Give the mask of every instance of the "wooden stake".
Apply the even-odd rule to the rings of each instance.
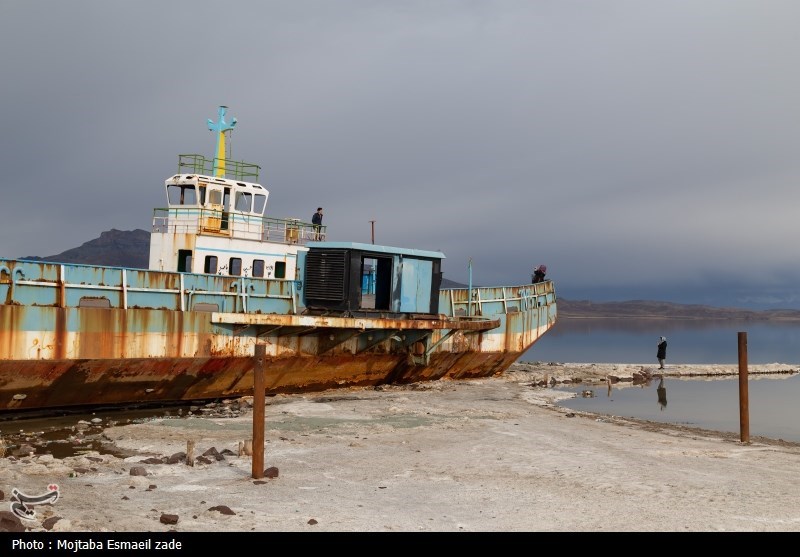
[[[253,389],[253,407],[252,476],[255,480],[262,478],[264,474],[265,401],[265,388],[264,381],[266,354],[266,346],[258,343],[255,347],[253,367],[254,386]]]
[[[186,465],[190,466],[194,466],[194,458],[195,440],[187,440],[186,461]]]
[[[740,419],[740,440],[744,443],[749,443],[749,408],[748,377],[747,332],[738,332],[738,339],[739,380],[739,397]]]

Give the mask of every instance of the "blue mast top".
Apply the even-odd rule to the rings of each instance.
[[[232,118],[230,125],[225,122],[225,118],[226,106],[220,106],[218,112],[218,121],[214,122],[210,119],[207,120],[209,130],[218,133],[217,138],[216,155],[214,161],[214,172],[216,177],[225,177],[225,163],[226,157],[225,138],[224,133],[234,128],[237,122],[236,118]]]

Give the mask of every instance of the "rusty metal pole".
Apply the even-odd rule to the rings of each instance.
[[[740,422],[740,440],[744,443],[749,443],[749,410],[748,387],[748,367],[747,344],[747,332],[738,332],[738,351],[739,373],[739,400]]]
[[[371,243],[373,244],[375,243],[375,239],[374,228],[375,220],[371,220],[369,221],[371,224]]]
[[[262,344],[256,344],[254,353],[253,370],[254,383],[253,390],[253,430],[252,463],[252,478],[257,479],[263,478],[264,473],[264,448],[265,426],[265,388],[264,383],[266,346]]]

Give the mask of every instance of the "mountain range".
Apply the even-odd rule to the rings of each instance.
[[[737,308],[724,308],[709,306],[642,300],[636,300],[613,302],[594,302],[587,300],[568,300],[558,296],[558,317],[575,318],[601,317],[606,318],[649,318],[715,319],[790,320],[800,320],[800,310],[766,310],[760,311]],[[150,232],[140,229],[125,231],[113,229],[102,233],[100,237],[86,242],[80,246],[55,255],[45,256],[27,256],[19,259],[37,260],[54,262],[147,269],[149,264],[149,252]],[[444,278],[442,284],[443,288],[456,288],[469,286]]]

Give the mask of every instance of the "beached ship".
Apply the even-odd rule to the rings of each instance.
[[[556,322],[556,295],[552,281],[493,287],[441,288],[443,253],[433,251],[327,240],[327,228],[295,219],[277,219],[265,216],[269,191],[258,182],[259,166],[226,159],[226,135],[237,121],[225,122],[225,107],[220,107],[217,121],[207,121],[217,140],[216,156],[179,155],[178,173],[166,180],[167,207],[154,209],[148,270],[0,258],[0,411],[187,401],[241,396],[252,394],[255,346],[263,345],[266,393],[308,392],[340,387],[406,383],[447,378],[479,378],[502,373]]]

